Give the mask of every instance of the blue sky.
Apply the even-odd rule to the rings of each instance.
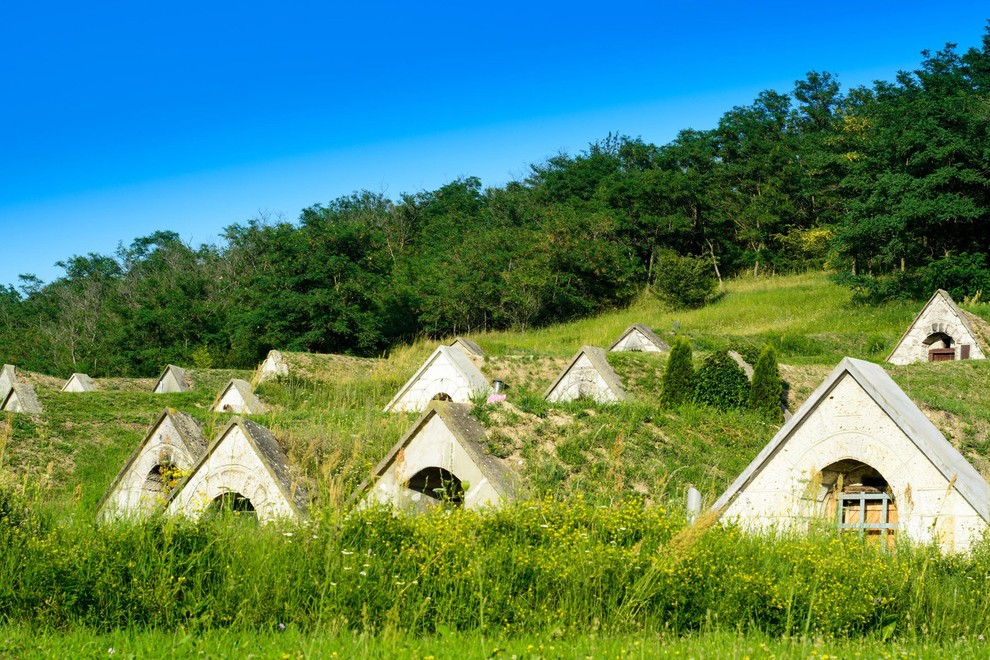
[[[921,49],[938,49],[951,40],[963,49],[979,44],[990,10],[985,2],[806,3],[802,2],[517,2],[485,3],[185,2],[36,2],[3,3],[0,19],[0,284],[16,283],[19,273],[34,273],[48,282],[62,273],[53,263],[76,254],[112,253],[117,245],[160,229],[172,230],[194,244],[216,241],[223,227],[263,215],[295,221],[302,208],[365,188],[391,195],[434,189],[461,176],[478,175],[487,186],[526,176],[528,166],[562,150],[575,153],[612,131],[663,145],[682,128],[711,129],[725,110],[751,102],[764,88],[787,93],[811,69],[835,72],[845,89],[918,67]]]

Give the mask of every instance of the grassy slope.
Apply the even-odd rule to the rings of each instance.
[[[489,430],[489,449],[523,470],[533,496],[583,494],[604,501],[630,496],[679,508],[687,484],[696,485],[711,502],[777,430],[775,426],[756,416],[741,412],[721,413],[692,405],[670,412],[655,405],[665,358],[647,355],[610,356],[633,399],[620,407],[577,404],[550,406],[542,402],[542,392],[577,348],[584,344],[606,346],[633,321],[652,325],[663,338],[673,338],[674,321],[696,347],[696,360],[707,350],[731,347],[750,357],[768,340],[776,344],[793,411],[844,355],[881,361],[920,307],[901,303],[876,309],[852,307],[849,293],[817,273],[798,276],[729,282],[725,297],[704,309],[672,312],[645,296],[627,310],[533,331],[480,334],[473,337],[491,354],[478,364],[489,377],[502,377],[509,385],[509,406],[482,406],[477,413]],[[0,431],[9,478],[48,481],[52,499],[71,511],[89,516],[109,483],[159,412],[168,405],[189,412],[202,421],[208,436],[215,435],[230,416],[207,411],[217,391],[231,377],[252,378],[249,372],[190,370],[195,389],[185,394],[152,395],[146,382],[105,381],[99,393],[59,394],[59,380],[29,374],[46,412],[37,417],[6,414],[10,431]],[[272,413],[257,418],[281,439],[292,459],[303,467],[322,503],[340,506],[415,417],[382,413],[382,407],[436,345],[422,341],[396,350],[387,360],[332,358],[308,360],[304,376],[261,384],[258,395],[272,405]],[[990,363],[971,362],[891,368],[890,373],[982,471],[990,468],[985,456],[990,445]]]
[[[521,467],[532,495],[582,496],[596,503],[632,498],[679,510],[687,483],[698,485],[710,503],[777,429],[759,416],[688,406],[670,412],[655,405],[665,357],[639,354],[609,356],[632,398],[620,406],[548,405],[542,399],[543,390],[581,344],[606,345],[633,321],[650,324],[669,340],[674,320],[693,342],[698,360],[705,350],[730,346],[748,355],[768,340],[777,344],[792,409],[798,407],[844,354],[881,361],[920,306],[899,304],[875,310],[850,307],[848,294],[817,274],[768,280],[732,282],[724,299],[705,309],[674,314],[644,297],[628,310],[531,332],[481,334],[474,337],[491,355],[479,363],[488,377],[501,377],[510,385],[508,406],[479,405],[477,414],[489,431],[489,450]],[[829,642],[761,637],[759,616],[725,623],[731,627],[752,625],[743,637],[716,627],[695,637],[662,639],[648,633],[626,637],[596,634],[533,637],[506,633],[505,639],[439,634],[429,639],[401,632],[410,622],[400,618],[398,632],[314,635],[312,630],[248,633],[243,629],[171,634],[144,629],[113,633],[77,628],[49,634],[11,622],[3,631],[0,655],[35,649],[42,655],[105,655],[110,647],[140,656],[166,649],[174,655],[238,655],[247,648],[275,658],[298,654],[487,656],[496,644],[510,654],[530,657],[656,655],[799,657],[829,653],[875,655],[879,649],[918,656],[965,655],[986,651],[974,635],[951,647],[952,626],[942,625],[938,645],[902,641],[899,647],[872,637]],[[186,394],[152,395],[149,381],[101,381],[101,393],[58,394],[60,380],[28,374],[46,411],[38,417],[0,413],[0,439],[5,463],[4,478],[39,487],[60,515],[87,521],[107,485],[162,408],[170,405],[195,415],[213,437],[230,416],[208,412],[216,393],[229,377],[251,378],[248,372],[190,370],[196,389]],[[328,357],[311,361],[305,375],[262,384],[257,391],[273,410],[257,420],[275,431],[293,460],[304,467],[327,511],[337,508],[415,417],[385,414],[382,407],[436,345],[423,341],[396,350],[386,361]],[[887,371],[986,475],[990,464],[990,361],[892,367]],[[684,550],[691,558],[667,567],[684,582],[670,583],[689,594],[735,545],[717,535],[708,546]],[[746,580],[766,578],[761,594],[785,578],[759,565],[759,553],[743,548],[724,562],[728,568],[751,561],[741,578],[727,568],[710,579],[724,590],[735,584],[744,595],[758,587]],[[279,550],[261,533],[256,547],[235,534],[236,543],[215,546],[235,555],[242,544],[247,556],[260,555],[256,566],[244,558],[225,563],[253,569],[260,589],[283,585],[260,568],[281,565]],[[540,557],[552,563],[561,557],[563,545],[544,551],[520,542],[507,554],[511,567]],[[931,589],[932,596],[955,604],[958,593],[971,594],[967,576],[946,571],[945,585]],[[909,612],[927,617],[930,604],[915,593]],[[434,554],[432,535],[412,550],[427,558]],[[327,580],[352,575],[327,559]],[[162,575],[145,583],[155,586],[176,570],[163,560]],[[798,542],[793,565],[804,563],[810,553]],[[378,581],[388,604],[396,601],[386,578]],[[831,551],[806,570],[816,579]],[[332,548],[326,555],[339,563],[352,554]],[[841,592],[849,576],[826,582]],[[473,592],[455,593],[451,602],[471,600]],[[495,602],[502,578],[487,585]],[[532,584],[557,589],[549,578],[544,585],[535,572]],[[913,585],[925,576],[924,566],[908,580]],[[452,549],[467,541],[454,534],[449,540]],[[817,586],[812,584],[809,612],[815,608]],[[76,542],[102,536],[85,531]],[[845,600],[823,596],[822,606]],[[885,620],[867,629],[887,631]],[[469,519],[451,518],[449,524],[469,524]],[[552,579],[566,568],[553,564]],[[910,552],[896,557],[910,565]],[[798,585],[780,592],[793,597]],[[288,563],[304,563],[305,552]],[[888,556],[895,572],[904,568]],[[340,600],[361,592],[343,591]],[[543,532],[543,523],[525,533]],[[774,562],[790,556],[777,551]],[[887,583],[873,578],[867,586]]]

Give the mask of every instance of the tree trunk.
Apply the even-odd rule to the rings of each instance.
[[[720,291],[724,288],[724,284],[717,264],[717,260],[716,256],[714,252],[713,245],[710,239],[706,239],[709,249],[710,255],[712,259],[714,268],[719,284]],[[652,266],[652,254],[651,256],[651,268]]]

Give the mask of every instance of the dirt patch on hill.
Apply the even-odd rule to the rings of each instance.
[[[101,378],[94,380],[96,386],[99,391],[108,391],[151,392],[158,379],[150,378]]]
[[[480,365],[480,370],[489,380],[500,379],[510,388],[519,387],[524,387],[540,393],[549,386],[568,363],[570,358],[526,356],[506,356],[504,357],[488,357]]]
[[[834,367],[823,365],[806,365],[796,366],[780,364],[779,368],[781,377],[785,384],[787,408],[792,412],[796,411],[810,396],[813,391],[822,383]]]

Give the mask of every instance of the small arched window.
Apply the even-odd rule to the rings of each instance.
[[[239,493],[234,491],[227,491],[217,496],[208,506],[206,510],[205,515],[209,517],[238,516],[256,519],[257,514],[254,506],[250,500]]]
[[[888,545],[892,544],[898,525],[897,505],[888,482],[878,471],[867,464],[853,459],[844,459],[829,466],[821,472],[822,484],[827,490],[824,502],[826,514],[834,519],[839,529],[857,531],[862,537],[884,539]]]
[[[456,505],[463,504],[464,489],[461,480],[448,470],[438,467],[429,467],[421,470],[411,477],[405,486],[409,489],[423,494],[431,498],[444,502]]]

